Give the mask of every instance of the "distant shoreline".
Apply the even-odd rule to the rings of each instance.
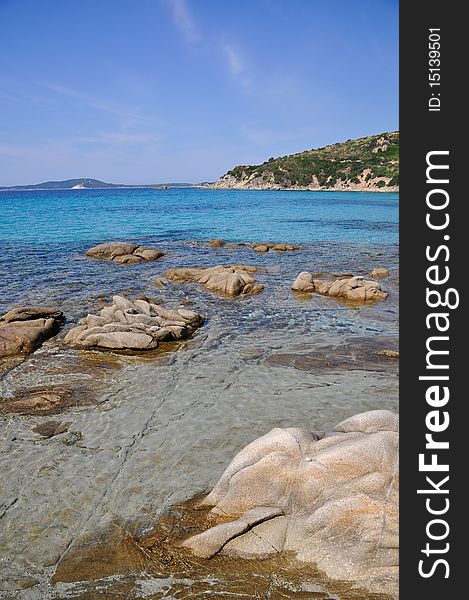
[[[306,187],[288,188],[259,188],[255,187],[251,188],[220,187],[213,185],[195,185],[184,187],[179,187],[157,188],[146,186],[123,186],[105,187],[83,188],[24,188],[0,188],[0,192],[18,192],[43,191],[50,192],[104,190],[108,190],[127,189],[131,190],[138,189],[146,189],[156,191],[182,190],[187,189],[215,191],[251,191],[276,192],[289,191],[294,192],[298,191],[303,192],[335,192],[358,193],[399,193],[399,187],[391,189],[387,188],[359,189],[327,188],[310,188]]]
[[[296,187],[225,187],[214,185],[203,187],[199,189],[242,191],[293,191],[316,192],[342,192],[365,193],[399,193],[399,186],[385,187],[387,188],[379,187],[361,189],[357,187],[357,189],[345,189],[341,187],[326,188]]]
[[[67,187],[59,188],[19,187],[20,188],[10,187],[0,188],[0,192],[11,192],[34,191],[62,191],[105,190],[128,189],[148,189],[156,191],[165,191],[179,189],[192,189],[196,188],[198,189],[196,185],[179,186],[169,187],[159,187],[140,185],[123,186],[113,185],[114,186],[94,187],[73,188]]]

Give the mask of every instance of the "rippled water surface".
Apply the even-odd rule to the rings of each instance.
[[[354,242],[375,242],[388,243],[397,241],[397,217],[398,195],[393,193],[262,191],[203,190],[191,189],[156,190],[145,189],[94,190],[10,191],[0,193],[1,220],[0,225],[0,239],[18,243],[46,244],[51,242],[72,243],[97,241],[115,237],[190,240],[221,236],[232,241],[254,241],[289,237],[291,242],[303,242],[331,240]]]
[[[67,423],[68,432],[45,440],[30,430],[52,417],[31,414],[2,421],[0,489],[8,490],[2,504],[11,507],[2,519],[5,534],[0,541],[0,554],[8,557],[8,574],[33,574],[41,583],[22,593],[25,599],[129,597],[129,580],[101,578],[85,593],[82,583],[52,594],[49,581],[58,564],[67,565],[67,558],[86,533],[92,540],[115,519],[151,524],[172,507],[210,489],[235,454],[249,442],[277,426],[298,426],[313,430],[327,429],[354,413],[375,408],[397,409],[397,362],[377,355],[378,349],[398,347],[398,198],[397,194],[124,189],[60,191],[0,192],[0,313],[20,303],[58,306],[67,316],[63,331],[17,367],[0,377],[0,401],[7,412],[9,399],[32,389],[63,388],[71,395],[65,412],[53,417]],[[144,294],[169,307],[180,307],[182,302],[207,316],[205,324],[185,348],[162,357],[144,359],[66,349],[61,342],[65,331],[89,312],[96,313],[116,292],[131,297]],[[387,267],[392,274],[381,283],[389,295],[387,301],[357,307],[316,295],[295,295],[290,286],[299,272],[368,274],[377,266]],[[218,264],[245,264],[257,266],[256,280],[266,286],[261,295],[223,299],[194,284],[154,285],[166,269],[184,266],[212,266]],[[86,258],[84,252],[93,244],[117,239],[160,247],[166,255],[158,261],[123,265]],[[183,572],[180,577],[201,579],[187,587],[163,570],[157,580],[148,572],[137,597],[168,598],[205,597],[208,577],[205,564],[200,571]],[[235,243],[259,241],[287,242],[302,245],[299,251],[256,253],[247,245],[211,249],[202,243],[216,236]],[[239,573],[223,574],[223,568],[210,592],[228,598],[239,597]],[[270,588],[269,572],[249,562],[250,577],[259,578],[259,589]],[[348,591],[335,594],[301,591],[302,597],[363,598]],[[271,598],[298,596],[280,591]],[[111,572],[120,573],[118,559]],[[110,562],[105,554],[95,560]]]
[[[82,254],[91,244],[113,240],[130,240],[146,244],[204,240],[219,236],[231,242],[282,241],[311,245],[311,255],[304,267],[325,267],[327,263],[350,266],[346,258],[356,261],[360,259],[360,250],[356,244],[374,247],[396,245],[398,237],[398,194],[321,192],[265,192],[247,191],[118,189],[114,190],[85,190],[0,192],[0,276],[2,283],[0,310],[12,303],[20,301],[33,301],[35,295],[51,300],[62,301],[73,295],[91,295],[99,288],[116,282],[119,287],[128,273],[112,266],[86,261]],[[214,262],[213,252],[179,245],[168,255],[168,267],[196,262],[203,266]],[[136,266],[132,272],[138,278],[150,276],[160,265]],[[250,257],[252,262],[281,265],[281,261],[275,261],[270,257]],[[238,260],[245,257],[232,252],[219,257]]]

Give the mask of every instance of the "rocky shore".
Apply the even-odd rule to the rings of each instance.
[[[229,174],[222,176],[215,182],[206,186],[207,188],[212,189],[241,190],[260,190],[278,191],[283,190],[298,191],[357,192],[399,192],[399,185],[388,185],[391,178],[378,178],[366,179],[367,172],[363,176],[357,183],[347,180],[339,180],[333,185],[320,185],[318,181],[310,183],[309,185],[292,185],[279,184],[275,182],[274,177],[267,181],[263,178],[258,177],[239,179]]]
[[[119,242],[121,255],[107,252],[103,262],[81,257],[87,268],[101,269],[103,294],[78,303],[75,298],[57,305],[11,307],[0,319],[0,340],[5,348],[0,379],[0,420],[3,434],[0,443],[0,598],[36,600],[113,597],[147,598],[245,595],[248,588],[273,598],[338,598],[342,600],[385,600],[396,595],[397,385],[398,358],[396,330],[398,287],[395,262],[377,252],[317,260],[318,247],[301,249],[290,243],[221,244],[187,247],[164,246],[163,268],[159,260],[123,261],[118,269],[112,263],[117,256],[131,256],[129,242]],[[307,283],[315,285],[318,279],[345,291],[361,290],[356,301],[310,289],[298,293],[290,288],[298,272],[309,274]],[[269,251],[254,252],[256,245],[267,246]]]
[[[284,190],[317,191],[398,192],[399,188],[399,132],[386,132],[381,134],[338,143],[277,158],[272,157],[260,165],[239,165],[230,170],[209,187],[217,189]]]

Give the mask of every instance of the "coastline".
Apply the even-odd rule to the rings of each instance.
[[[128,189],[129,190],[148,189],[156,191],[164,191],[188,189],[200,189],[195,185],[166,187],[144,186],[146,185],[125,186],[113,185],[112,187],[108,186],[104,187],[91,187],[75,188],[65,187],[61,188],[33,187],[28,188],[24,187],[18,188],[0,188],[0,192],[11,192],[34,191],[52,192],[57,191],[79,191],[102,190]]]
[[[223,182],[217,182],[206,186],[201,186],[197,189],[235,190],[240,191],[246,190],[253,191],[297,191],[320,192],[344,192],[399,193],[399,186],[369,186],[362,184],[351,184],[330,187],[310,186],[292,186],[286,187],[268,183],[259,185],[258,183],[254,185],[243,183],[236,184]]]
[[[238,186],[218,185],[214,183],[201,185],[195,184],[188,186],[184,186],[163,188],[158,188],[150,186],[122,186],[104,187],[82,188],[40,188],[36,187],[26,188],[0,188],[0,192],[8,192],[39,191],[52,192],[56,191],[111,190],[116,189],[120,190],[125,189],[133,190],[138,189],[147,189],[155,191],[165,191],[191,189],[204,190],[222,190],[245,191],[296,191],[319,192],[344,192],[399,193],[399,186],[380,187],[374,186],[365,187],[358,185],[346,187],[327,187],[293,186],[287,187],[266,185],[264,186]]]

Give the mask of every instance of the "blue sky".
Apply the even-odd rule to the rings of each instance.
[[[269,158],[398,128],[398,0],[0,0],[0,186],[79,177],[91,177],[113,182],[140,183],[213,180],[237,164],[256,164]]]

